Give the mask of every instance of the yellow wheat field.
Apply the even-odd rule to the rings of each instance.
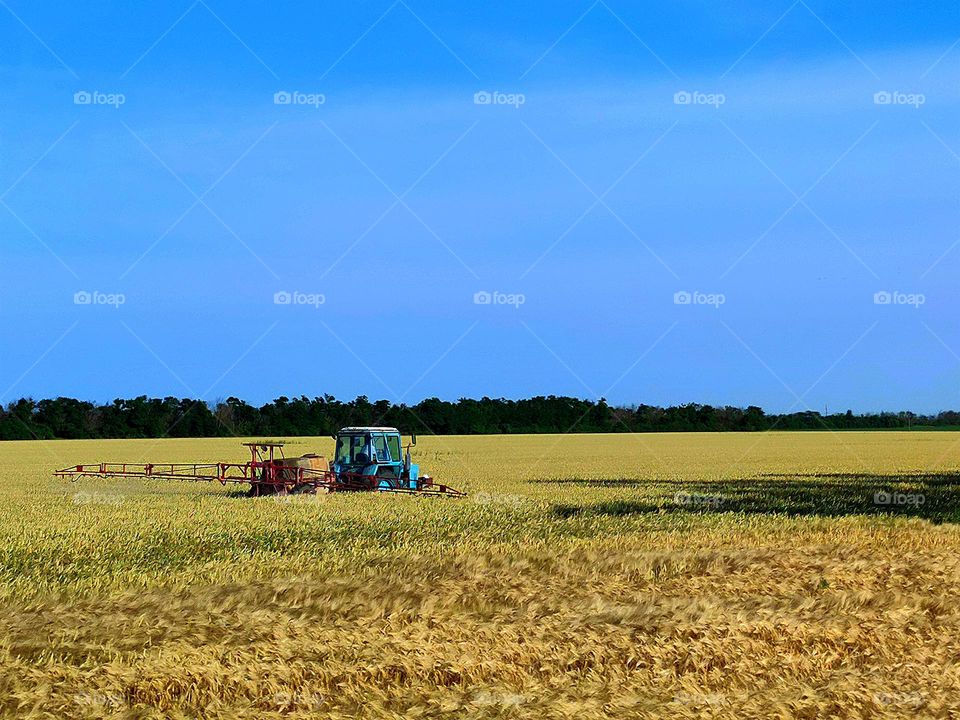
[[[240,440],[65,441],[0,444],[0,710],[6,717],[335,717],[601,718],[694,717],[957,717],[960,711],[960,434],[931,432],[526,436],[421,438],[414,456],[437,479],[471,493],[467,499],[350,495],[247,499],[217,485],[98,480],[62,481],[49,477],[55,467],[97,460],[139,461],[244,460]],[[330,439],[290,439],[288,453],[331,452]]]

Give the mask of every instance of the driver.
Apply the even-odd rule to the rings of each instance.
[[[355,458],[357,463],[366,465],[371,463],[375,455],[372,449],[372,440],[371,435],[368,433],[364,435],[364,444],[360,451]]]

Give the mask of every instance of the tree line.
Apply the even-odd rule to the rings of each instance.
[[[453,402],[430,398],[411,406],[383,400],[371,401],[364,395],[348,402],[326,395],[319,397],[280,398],[258,407],[234,397],[210,403],[196,399],[139,397],[100,404],[64,397],[40,400],[24,398],[0,408],[0,440],[53,439],[259,436],[263,437],[331,435],[344,426],[383,425],[399,427],[404,433],[453,434],[741,431],[954,428],[960,426],[960,413],[951,410],[928,416],[905,412],[823,414],[810,410],[786,414],[768,414],[758,407],[718,407],[693,403],[668,407],[650,406],[611,406],[603,399],[596,401],[554,396],[520,399],[463,398]]]

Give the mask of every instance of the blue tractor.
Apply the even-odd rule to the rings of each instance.
[[[410,444],[402,448],[400,431],[392,427],[346,427],[337,432],[335,454],[331,469],[338,479],[350,484],[361,483],[370,489],[419,491],[434,487],[432,479],[426,475],[420,476],[419,465],[411,463],[410,448],[416,444],[416,436],[412,435]],[[442,492],[449,491],[444,485],[434,488]]]

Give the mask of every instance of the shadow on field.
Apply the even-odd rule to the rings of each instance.
[[[596,487],[643,487],[661,496],[637,501],[620,499],[584,504],[555,504],[551,510],[560,519],[578,516],[623,516],[659,512],[682,512],[695,513],[728,512],[798,516],[898,515],[922,518],[935,522],[960,522],[960,473],[871,474],[829,473],[825,474],[804,474],[762,475],[755,479],[704,482],[660,481],[561,480],[556,483]]]

